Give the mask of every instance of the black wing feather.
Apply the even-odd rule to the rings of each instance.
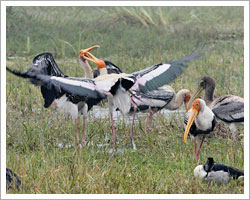
[[[196,59],[200,57],[200,55],[196,54],[194,55],[188,56],[177,60],[164,63],[161,63],[145,69],[137,72],[134,72],[133,75],[139,79],[143,79],[143,76],[148,75],[149,75],[150,72],[153,76],[155,70],[157,70],[160,66],[162,69],[162,73],[149,80],[146,80],[146,81],[145,85],[139,84],[139,89],[143,92],[154,90],[164,85],[168,84],[174,80],[180,75],[183,73],[183,69],[189,67],[186,65],[182,63],[187,62]]]

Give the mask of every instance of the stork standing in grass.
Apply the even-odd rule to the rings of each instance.
[[[188,90],[183,90],[174,97],[173,91],[169,91],[164,94],[165,90],[161,87],[167,84],[175,79],[179,75],[183,72],[183,68],[188,67],[182,63],[190,61],[199,57],[199,55],[193,55],[178,60],[165,63],[158,64],[140,71],[132,73],[136,80],[135,84],[131,88],[130,95],[131,93],[131,98],[125,97],[127,98],[120,98],[124,101],[122,104],[126,114],[130,109],[132,104],[134,108],[134,112],[130,136],[133,148],[136,149],[133,136],[133,127],[134,123],[135,115],[138,105],[146,105],[150,107],[154,107],[159,109],[163,108],[168,105],[168,108],[175,109],[181,105],[185,98],[190,99],[190,95]],[[105,62],[98,59],[89,52],[87,52],[87,56],[83,54],[84,58],[97,64],[99,69],[101,68],[100,74],[106,74]],[[113,108],[109,110],[112,112]]]
[[[133,75],[123,74],[117,74],[103,75],[98,77],[94,79],[83,78],[69,77],[64,77],[50,76],[43,73],[36,66],[32,66],[27,72],[23,73],[11,70],[7,68],[8,71],[24,78],[29,78],[33,84],[45,87],[48,90],[60,94],[55,97],[60,96],[61,98],[64,94],[68,99],[68,100],[74,104],[78,105],[79,103],[84,102],[88,105],[90,104],[91,106],[95,105],[105,98],[110,98],[109,104],[112,106],[113,104],[117,106],[123,113],[127,111],[123,109],[127,109],[126,103],[130,105],[130,102],[126,101],[124,103],[124,99],[130,99],[126,91],[131,88],[134,83],[135,79]],[[97,60],[98,68],[101,72],[104,71],[103,62]],[[113,141],[115,145],[115,143],[114,136]],[[73,111],[71,107],[70,112]]]
[[[133,98],[133,102],[135,103],[137,112],[142,111],[146,111],[150,110],[149,113],[150,113],[146,124],[149,124],[152,129],[152,120],[153,114],[164,108],[170,110],[175,110],[179,108],[184,103],[187,112],[187,104],[191,98],[190,91],[186,89],[179,90],[176,95],[174,90],[171,86],[167,85],[165,85],[161,87],[155,90],[146,92],[147,93],[136,90],[131,89],[131,97]],[[122,71],[117,66],[110,62],[104,60],[108,73],[122,73]],[[94,70],[94,77],[100,76],[100,72],[98,70]],[[134,108],[132,104],[130,111],[134,113]]]
[[[200,150],[205,139],[205,136],[213,131],[214,128],[216,123],[216,118],[214,114],[211,109],[207,106],[206,105],[205,101],[201,99],[196,99],[193,103],[191,108],[186,114],[184,122],[185,128],[184,138],[184,142],[188,141],[187,140],[188,133],[190,133],[193,138],[194,144],[194,155],[196,160],[198,161],[198,158]],[[202,135],[202,137],[198,150],[196,150],[196,136],[199,136],[197,135]]]
[[[86,121],[87,113],[93,106],[100,101],[97,100],[82,98],[78,95],[66,93],[59,91],[53,88],[48,88],[41,84],[41,92],[44,99],[44,107],[47,108],[52,105],[55,105],[60,112],[66,113],[70,115],[75,123],[76,141],[79,141],[78,121],[78,117],[81,113],[83,116],[83,125],[81,141],[84,146],[86,144],[85,137],[85,125]],[[7,70],[14,74],[18,76],[25,77],[33,70],[35,70],[40,73],[45,75],[61,77],[68,77],[66,74],[65,76],[56,63],[53,57],[50,53],[42,53],[35,57],[31,66],[27,72],[22,73],[11,70],[7,68]],[[79,57],[80,64],[84,71],[87,78],[93,78],[92,70],[88,63],[88,61],[81,57]],[[89,48],[82,50],[84,54],[89,51],[100,46],[96,45]]]
[[[207,105],[212,111],[215,115],[217,119],[229,125],[230,130],[231,130],[234,141],[236,144],[236,138],[235,134],[237,129],[236,130],[236,125],[239,124],[243,124],[244,122],[244,100],[242,97],[231,95],[227,95],[221,96],[215,99],[214,99],[215,81],[212,77],[206,76],[204,76],[201,80],[197,89],[197,90],[193,96],[190,101],[192,103],[193,99],[197,98],[204,89],[205,91],[204,99]]]

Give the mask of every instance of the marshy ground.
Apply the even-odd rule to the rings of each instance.
[[[50,193],[90,194],[99,193],[182,194],[190,194],[244,193],[244,181],[232,181],[227,185],[213,185],[194,179],[193,170],[198,164],[206,163],[207,157],[213,157],[215,161],[242,169],[244,168],[244,132],[243,127],[239,128],[237,135],[239,142],[239,149],[235,147],[228,128],[222,124],[206,139],[197,164],[192,154],[194,150],[193,143],[189,138],[187,143],[183,143],[183,117],[184,113],[180,110],[169,115],[166,111],[155,114],[152,130],[146,129],[145,124],[147,114],[140,115],[135,125],[135,140],[137,147],[137,152],[132,149],[129,136],[130,132],[129,118],[119,116],[116,121],[117,143],[117,151],[112,152],[111,124],[103,103],[100,112],[98,107],[89,113],[86,128],[87,147],[80,148],[75,145],[74,125],[71,119],[52,108],[47,109],[43,108],[43,100],[39,88],[32,85],[27,81],[7,73],[6,115],[7,119],[7,156],[7,166],[17,173],[22,181],[22,187],[19,191],[14,189],[6,192],[11,193],[39,194]],[[189,67],[170,85],[177,91],[183,88],[188,88],[192,93],[196,90],[199,80],[205,75],[213,76],[216,81],[215,96],[232,94],[244,97],[244,48],[243,37],[244,33],[243,8],[237,7],[133,7],[56,7],[8,7],[7,12],[7,67],[21,71],[28,69],[35,55],[47,51],[52,53],[57,63],[64,73],[71,76],[84,76],[77,59],[79,49],[98,44],[102,47],[93,53],[98,57],[112,62],[128,73],[159,63],[178,59],[191,54],[195,49],[197,44],[201,45],[206,44],[202,50],[205,54],[198,60],[188,63]]]

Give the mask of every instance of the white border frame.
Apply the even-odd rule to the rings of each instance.
[[[249,143],[249,76],[249,1],[169,1],[171,2],[163,1],[60,1],[15,1],[1,1],[1,53],[1,117],[1,199],[75,199],[80,199],[84,198],[93,199],[127,199],[131,198],[136,199],[164,199],[168,198],[175,199],[248,199],[249,197]],[[244,194],[63,194],[6,194],[6,180],[5,178],[6,168],[6,111],[6,58],[6,6],[97,6],[102,6],[244,6],[244,73],[244,88],[245,110],[245,115],[244,132],[247,134],[244,134],[244,167],[245,171],[244,188]]]

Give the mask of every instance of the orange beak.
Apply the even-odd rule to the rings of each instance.
[[[79,52],[79,56],[83,58],[84,59],[88,60],[97,64],[97,69],[103,68],[107,66],[106,65],[104,61],[97,58],[92,54],[88,51],[90,51],[95,48],[99,48],[100,47],[99,45],[95,45],[95,46],[90,47],[86,49],[81,49]]]
[[[196,108],[193,107],[190,114],[187,125],[185,130],[184,137],[184,142],[188,141],[187,140],[187,137],[190,129],[193,123],[199,112]]]
[[[90,52],[86,52],[87,55],[84,55],[83,58],[92,62],[96,63],[97,65],[97,69],[104,68],[106,67],[106,65],[104,61],[97,58],[92,54]]]
[[[89,51],[90,51],[95,48],[99,48],[101,46],[97,45],[95,45],[86,49],[82,49],[78,52],[79,56],[83,57],[84,59],[85,57]]]

